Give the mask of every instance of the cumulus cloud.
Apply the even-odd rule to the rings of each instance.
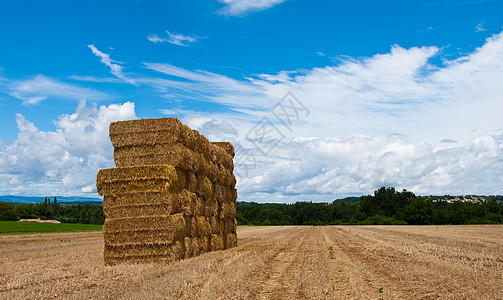
[[[101,168],[113,167],[113,148],[108,137],[108,128],[110,122],[135,118],[134,104],[129,102],[122,104],[112,104],[108,106],[95,107],[89,106],[82,99],[75,113],[67,115],[61,115],[55,123],[58,128],[54,131],[42,131],[20,114],[15,115],[19,132],[17,139],[10,144],[0,146],[0,193],[5,194],[30,195],[56,194],[61,195],[96,195],[95,183],[97,171]]]
[[[261,163],[268,164],[268,169],[260,165],[253,169],[248,177],[240,178],[239,188],[240,194],[246,198],[262,194],[291,196],[291,200],[308,200],[317,196],[319,201],[327,201],[339,197],[369,193],[381,186],[394,186],[398,188],[405,188],[419,194],[503,194],[501,171],[503,164],[503,135],[494,136],[486,135],[477,136],[464,146],[440,150],[436,150],[429,144],[410,140],[407,136],[393,134],[386,136],[369,136],[355,135],[343,139],[325,138],[291,139],[278,146],[277,151]],[[238,163],[237,173],[240,167]]]
[[[486,31],[486,30],[483,24],[481,23],[477,24],[475,27],[475,31],[477,32],[481,32]]]
[[[236,112],[241,113],[242,121],[251,125],[262,117],[281,99],[289,92],[293,93],[311,113],[303,122],[298,122],[293,128],[296,136],[342,137],[357,133],[372,135],[380,132],[388,133],[399,131],[417,139],[433,143],[439,147],[447,144],[438,142],[445,139],[452,139],[464,144],[477,134],[501,128],[499,112],[503,107],[500,96],[503,92],[503,88],[498,79],[503,77],[503,34],[497,34],[487,39],[486,43],[468,55],[452,61],[445,61],[444,65],[431,65],[428,60],[440,53],[438,47],[413,47],[406,49],[395,44],[389,52],[365,58],[342,58],[337,64],[308,70],[281,71],[276,74],[262,74],[242,79],[236,79],[202,70],[190,70],[163,63],[144,63],[146,68],[165,74],[167,78],[148,79],[141,82],[152,86],[162,95],[172,99],[185,99],[198,100],[222,106],[230,112],[227,117],[238,119]]]
[[[221,3],[225,3],[225,7],[220,10],[221,14],[236,16],[243,15],[252,12],[264,10],[268,9],[276,5],[286,1],[287,0],[217,0]]]
[[[24,80],[10,81],[4,84],[10,96],[14,97],[23,101],[23,104],[28,105],[35,105],[48,98],[55,98],[76,100],[80,100],[84,98],[95,100],[100,100],[108,98],[108,96],[100,92],[88,88],[84,88],[61,82],[47,77],[43,75],[38,75],[33,78],[28,80]]]
[[[205,136],[211,141],[235,141],[235,140],[239,134],[238,130],[234,126],[227,122],[213,117],[190,116],[183,119],[183,122],[187,124],[192,128],[197,128],[198,131]]]
[[[283,71],[277,74],[260,74],[246,80],[227,79],[228,83],[223,85],[217,79],[220,75],[201,71],[191,71],[164,64],[148,64],[147,67],[171,76],[193,81],[200,90],[219,91],[213,96],[205,95],[202,99],[248,113],[245,118],[238,119],[233,112],[226,115],[209,114],[193,123],[196,128],[202,129],[204,124],[212,119],[225,118],[240,134],[232,140],[243,146],[246,151],[236,156],[236,172],[241,175],[237,185],[243,200],[258,200],[261,196],[279,197],[285,201],[322,198],[329,200],[336,195],[369,193],[383,185],[391,185],[423,194],[501,193],[502,140],[500,130],[503,126],[499,113],[503,108],[503,87],[499,82],[503,75],[503,34],[497,34],[487,39],[485,44],[466,56],[440,65],[430,65],[429,60],[440,53],[438,47],[414,47],[407,49],[394,45],[390,52],[365,58],[344,58],[337,65],[300,71]],[[291,130],[282,128],[280,123],[275,123],[285,136],[267,156],[262,155],[245,136],[262,116],[274,120],[274,116],[269,110],[288,92],[292,92],[311,112],[309,116],[292,124]],[[238,161],[251,152],[256,158],[250,170],[250,163]],[[250,102],[234,96],[241,88]],[[255,111],[248,103],[259,103]]]
[[[188,36],[180,34],[175,34],[170,32],[166,30],[166,33],[169,35],[166,38],[160,37],[156,34],[149,35],[147,38],[150,41],[154,43],[170,43],[175,45],[187,47],[197,42],[197,41],[202,38],[198,36]]]
[[[118,63],[118,62],[111,59],[109,54],[104,53],[99,50],[93,45],[91,44],[92,45],[88,45],[94,55],[100,58],[101,63],[102,63],[110,68],[110,72],[115,76],[129,83],[133,84],[135,83],[133,79],[127,77],[122,73],[123,69],[123,66]]]
[[[203,70],[191,70],[164,63],[143,63],[144,68],[155,71],[154,76],[134,76],[135,82],[151,88],[171,101],[160,112],[180,117],[186,123],[215,140],[229,140],[239,148],[235,161],[240,199],[261,201],[330,200],[338,196],[366,194],[383,185],[391,185],[421,194],[502,193],[502,148],[501,119],[503,87],[503,33],[488,38],[484,44],[468,55],[436,65],[430,63],[432,58],[443,54],[436,46],[405,48],[395,45],[387,52],[363,58],[343,57],[332,65],[308,70],[284,70],[274,74],[259,74],[245,78],[235,78]],[[94,145],[86,140],[71,141],[72,135],[63,130],[71,125],[58,120],[59,131],[41,133],[34,125],[19,116],[18,122],[22,136],[17,140],[50,140],[54,148],[47,156],[57,154],[63,164],[82,166],[97,160],[102,165],[111,164],[111,149],[108,158],[102,153],[91,159],[91,148],[70,145]],[[10,171],[0,177],[6,182],[52,178],[62,183],[80,182],[76,179],[64,181],[56,167],[49,170],[41,157],[25,155],[26,165],[12,163],[14,156],[2,154],[0,169]],[[293,121],[286,127],[271,110],[290,91],[310,114],[293,114]],[[281,139],[274,142],[272,151],[260,151],[250,132],[263,120],[267,120],[280,132]],[[119,65],[103,54],[103,64]],[[85,134],[85,127],[78,126],[76,139]],[[84,192],[92,188],[89,182],[78,186]],[[101,108],[86,118],[95,120]],[[4,153],[18,153],[10,148],[2,147]],[[82,156],[75,154],[81,147]],[[85,157],[82,162],[75,157]],[[109,141],[105,134],[102,140]]]

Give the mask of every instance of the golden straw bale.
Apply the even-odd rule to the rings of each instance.
[[[236,232],[232,232],[227,234],[226,233],[225,240],[225,249],[227,249],[232,248],[237,246],[238,239],[237,238],[237,234]]]
[[[237,198],[237,193],[235,189],[224,186],[218,185],[214,185],[214,189],[213,200],[218,203],[235,202]]]
[[[186,189],[192,192],[195,192],[196,190],[198,180],[197,177],[196,173],[192,172],[187,172]]]
[[[110,230],[104,233],[104,240],[106,245],[118,246],[133,245],[139,246],[149,244],[169,244],[185,236],[184,232],[185,228],[168,227],[161,230],[157,229],[123,230],[116,230],[118,231]]]
[[[221,232],[228,233],[233,232],[237,230],[237,222],[235,218],[232,218],[228,217],[221,221],[223,225],[223,231]]]
[[[187,148],[178,144],[173,145],[163,144],[157,144],[151,145],[134,146],[118,148],[114,149],[114,160],[117,167],[121,167],[145,165],[151,165],[168,164],[184,170],[200,173],[204,175],[212,178],[217,176],[220,166],[227,168],[223,164],[219,164],[211,161],[206,158],[200,153],[190,150]],[[226,168],[230,171],[233,169]]]
[[[223,238],[221,234],[212,234],[211,237],[211,246],[210,244],[211,251],[216,251],[225,249],[224,248],[224,243]]]
[[[106,217],[111,219],[118,218],[122,218],[129,217],[133,215],[146,216],[157,216],[168,215],[172,213],[172,208],[170,204],[165,205],[151,204],[140,204],[138,205],[133,205],[111,206],[103,207],[103,210]]]
[[[191,239],[192,245],[192,256],[196,256],[202,253],[201,244],[201,237],[195,237]]]
[[[162,205],[173,206],[173,198],[178,196],[178,193],[166,192],[144,192],[142,193],[124,194],[113,196],[104,196],[103,203],[104,210],[105,209],[121,206],[144,205]]]
[[[215,201],[207,201],[205,202],[204,211],[204,216],[208,218],[211,217],[218,216],[219,209],[217,208],[219,207],[217,202]]]
[[[177,190],[176,185],[172,184],[172,182],[164,179],[147,179],[143,180],[128,180],[112,182],[106,182],[99,185],[99,194],[107,196],[112,196],[124,194],[138,193],[151,192],[164,192],[172,190]]]
[[[113,122],[110,124],[109,133],[114,148],[133,145],[146,144],[155,144],[161,142],[176,142],[182,139],[183,132],[191,129],[182,124],[177,118],[161,118],[159,119],[145,119],[125,121]],[[170,134],[166,134],[167,131]]]
[[[208,219],[211,228],[212,234],[220,234],[224,232],[224,221],[220,219],[215,217],[212,217]]]
[[[203,197],[199,197],[197,198],[199,209],[199,210],[197,214],[198,218],[200,216],[205,216],[205,205],[206,201]]]
[[[206,159],[199,153],[191,151],[184,147],[180,147],[181,151],[175,146],[157,145],[153,145],[148,147],[128,147],[115,149],[114,154],[115,163],[117,167],[124,167],[146,165],[157,165],[166,164],[175,166],[178,169],[189,171],[205,176],[214,183],[220,180],[219,184],[233,187],[235,183],[235,179],[231,177],[232,169],[228,169],[224,165],[212,162]],[[149,148],[164,148],[161,146],[166,146],[166,150],[158,154],[152,153],[156,151]]]
[[[123,218],[106,219],[104,225],[106,229],[106,232],[130,230],[150,229],[151,230],[162,230],[167,228],[171,228],[173,230],[184,230],[185,226],[185,219],[183,213],[171,215],[147,216],[134,216]]]
[[[161,165],[157,166],[141,166],[120,168],[104,169],[98,171],[97,178],[97,190],[100,195],[112,196],[131,193],[158,192],[175,191],[179,188],[177,178],[177,174],[175,169],[173,166],[165,165]]]
[[[234,158],[235,154],[233,144],[229,142],[211,142],[211,144],[219,147],[223,149],[233,158]]]
[[[180,194],[181,204],[180,211],[186,216],[190,216],[190,217],[199,215],[202,208],[200,207],[200,203],[195,193],[190,192],[187,190],[183,190]]]
[[[112,265],[123,262],[140,262],[142,263],[156,261],[163,261],[168,262],[179,259],[184,258],[184,250],[180,241],[177,241],[171,244],[155,244],[133,245],[119,246],[105,245],[105,249],[104,256],[106,265]]]
[[[196,131],[183,124],[176,118],[162,118],[160,119],[148,119],[113,122],[110,126],[110,136],[114,148],[119,148],[133,146],[152,145],[163,144],[172,145],[177,143],[183,145],[189,149],[203,154],[209,160],[214,162],[218,161],[226,167],[232,170],[232,157],[224,148],[209,143],[207,139]],[[213,152],[217,153],[218,158],[214,158]]]
[[[103,203],[103,210],[106,218],[112,218],[136,216],[159,215],[165,215],[174,214],[180,212],[180,207],[182,202],[184,201],[184,193],[160,192],[145,192],[141,193],[123,194],[115,196],[104,196]]]
[[[207,235],[209,236],[202,236],[200,237],[200,241],[201,253],[203,253],[211,251],[210,243],[211,237],[211,235]]]
[[[194,156],[194,152],[190,150],[182,145],[178,144],[171,145],[167,144],[154,144],[152,145],[144,145],[115,148],[114,153],[114,160],[117,167],[135,166],[142,165],[146,165],[169,164],[178,167],[183,166],[186,170],[196,171],[195,165],[198,161]]]
[[[198,195],[206,199],[212,199],[214,190],[212,182],[206,177],[200,176],[199,177],[196,186],[196,191]]]
[[[223,142],[210,143],[207,138],[174,118],[163,118],[115,122],[110,125],[110,136],[114,148],[114,158],[117,168],[100,170],[97,176],[97,186],[99,194],[104,196],[103,207],[106,219],[103,228],[105,242],[104,255],[106,265],[128,262],[170,261],[193,256],[209,251],[230,248],[237,245],[235,206],[237,195],[235,188],[236,179],[233,173],[233,166],[234,149],[231,143]]]
[[[224,202],[221,207],[220,214],[220,219],[227,218],[235,218],[236,212],[236,207],[234,202]]]
[[[200,230],[199,225],[196,218],[191,217],[187,217],[186,220],[186,235],[189,237],[195,237],[200,235]]]
[[[178,168],[176,168],[176,171],[178,179],[178,184],[181,188],[182,189],[186,189],[187,187],[187,173],[189,172]]]
[[[136,133],[141,132],[152,132],[165,130],[169,130],[173,136],[178,136],[183,128],[184,126],[180,120],[176,118],[156,118],[152,119],[141,119],[125,121],[119,121],[111,123],[109,129],[109,134],[112,136],[124,134]]]
[[[193,241],[193,239],[189,237],[185,237],[183,241],[184,241],[184,258],[188,258],[193,256],[194,254],[194,249],[192,239]]]
[[[198,228],[200,231],[198,235],[201,236],[209,236],[211,233],[211,229],[210,224],[207,219],[207,218],[201,216],[196,218],[198,226]]]
[[[150,179],[154,178],[157,179],[176,180],[176,171],[174,166],[168,165],[157,165],[153,166],[149,165],[150,166],[139,166],[118,168],[104,169],[99,170],[97,177],[97,182],[111,182],[128,180],[129,181]]]
[[[227,169],[223,168],[225,167],[220,166],[218,174],[218,177],[216,181],[217,184],[228,187],[233,188],[235,187],[236,181],[235,177],[232,172]]]

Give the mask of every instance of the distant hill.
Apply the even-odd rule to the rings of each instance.
[[[335,202],[345,202],[349,204],[359,203],[361,197],[345,197],[347,198],[337,199],[333,201]]]
[[[61,204],[77,204],[82,203],[101,204],[102,200],[99,198],[82,197],[74,196],[65,197],[63,196],[51,196],[50,198],[52,203],[55,197],[57,198],[57,202]],[[19,196],[8,195],[4,196],[0,196],[0,202],[21,203],[42,203],[46,197],[39,197]]]

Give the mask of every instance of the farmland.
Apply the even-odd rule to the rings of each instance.
[[[419,299],[498,299],[503,293],[503,226],[495,225],[474,226],[330,226],[238,227],[238,247],[226,250],[207,253],[200,256],[167,264],[125,265],[107,267],[103,266],[103,232],[81,232],[11,235],[0,235],[0,299],[32,298],[143,299],[161,298],[184,299]]]
[[[39,233],[64,232],[71,232],[94,231],[102,231],[102,225],[82,224],[73,224],[69,223],[57,224],[46,223],[28,222],[1,221],[0,221],[0,234],[16,234]]]

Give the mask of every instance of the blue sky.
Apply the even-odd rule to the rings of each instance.
[[[503,194],[503,142],[499,112],[503,107],[503,17],[503,2],[477,0],[397,1],[217,0],[157,1],[19,1],[2,2],[0,18],[0,194],[96,196],[95,175],[99,168],[113,167],[112,149],[106,133],[109,122],[122,119],[175,116],[213,140],[230,140],[243,149],[236,158],[239,199],[267,202],[328,201],[334,198],[371,192],[382,185],[408,189],[420,194]],[[273,112],[287,102],[301,104],[304,109],[286,124]],[[255,129],[272,124],[274,145],[260,145]]]

